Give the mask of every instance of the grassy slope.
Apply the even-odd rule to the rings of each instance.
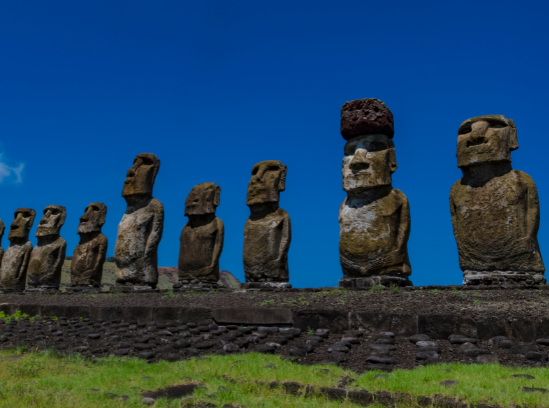
[[[194,399],[212,402],[220,406],[224,404],[256,406],[260,403],[268,407],[357,407],[349,402],[331,402],[318,397],[312,398],[295,397],[288,395],[281,390],[259,385],[254,381],[295,381],[305,384],[333,386],[346,374],[357,379],[351,386],[359,389],[409,392],[415,395],[430,395],[439,394],[459,397],[475,403],[499,404],[506,406],[513,404],[532,407],[549,406],[549,395],[540,393],[525,393],[519,389],[523,386],[545,388],[549,380],[549,372],[543,368],[513,369],[496,365],[438,365],[425,367],[411,371],[397,371],[390,374],[388,378],[373,378],[378,373],[370,372],[359,376],[334,366],[324,366],[329,372],[319,370],[320,366],[302,366],[280,360],[277,356],[254,354],[223,356],[211,356],[211,360],[191,360],[169,363],[148,364],[144,361],[118,358],[105,358],[94,364],[86,362],[75,356],[68,358],[58,358],[52,352],[34,353],[13,357],[4,352],[0,354],[0,407],[76,407],[80,408],[97,407],[141,407],[140,389],[147,391],[187,382],[203,382],[208,389],[196,389]],[[155,407],[179,407],[180,403],[159,399]],[[438,386],[439,382],[449,379],[458,380],[460,385],[449,388]],[[536,380],[510,378],[510,375],[519,372],[534,375]],[[117,398],[111,399],[103,394],[108,392],[131,397],[124,402]],[[266,368],[265,364],[275,364],[277,368]],[[238,383],[230,382],[228,378],[236,379]],[[218,390],[222,386],[228,390]],[[39,370],[32,374],[33,368]]]

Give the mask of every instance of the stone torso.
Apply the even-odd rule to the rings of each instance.
[[[115,248],[116,270],[115,270],[117,282],[147,283],[155,285],[158,281],[157,262],[157,249],[162,233],[164,209],[159,200],[153,198],[147,205],[134,211],[127,211],[123,217],[118,227],[118,235]]]
[[[215,275],[215,271],[210,271],[210,266],[212,265],[214,252],[217,236],[219,229],[218,223],[222,221],[218,218],[216,218],[206,225],[191,227],[189,222],[186,224],[182,231],[180,238],[180,248],[179,261],[180,279],[188,279],[219,280]],[[219,274],[219,266],[217,263],[217,274]]]
[[[405,243],[401,250],[402,254],[400,262],[392,262],[387,256],[397,250],[403,203],[407,198],[398,189],[392,189],[389,194],[372,202],[355,200],[352,206],[348,204],[349,198],[345,199],[339,211],[340,237],[339,245],[340,253],[340,260],[345,274],[349,276],[369,276],[387,274],[398,274],[406,276],[411,273]]]
[[[450,197],[454,218],[454,231],[458,247],[461,269],[477,271],[511,271],[544,272],[544,267],[539,250],[536,237],[533,251],[528,250],[523,243],[528,234],[528,185],[524,176],[529,177],[525,173],[513,170],[503,176],[495,177],[482,186],[477,186],[462,184],[462,180],[457,181],[452,188]]]
[[[28,241],[22,245],[17,244],[9,246],[4,255],[0,269],[0,283],[3,288],[14,290],[24,290],[27,270],[30,254],[32,250],[32,245],[30,241]]]
[[[243,258],[246,281],[257,281],[260,279],[271,279],[278,282],[287,282],[289,278],[287,259],[287,253],[283,254],[280,253],[281,242],[285,225],[289,227],[290,219],[288,213],[284,210],[280,208],[257,221],[250,218],[246,221],[244,232],[244,243]]]
[[[43,285],[59,287],[63,262],[65,258],[66,241],[60,237],[49,245],[42,245],[38,244],[32,251],[30,258],[28,270],[28,280],[29,286],[38,286]]]
[[[78,244],[74,251],[71,266],[71,281],[72,285],[100,285],[103,271],[103,265],[106,256],[108,241],[104,235],[100,233],[93,239],[83,244]]]

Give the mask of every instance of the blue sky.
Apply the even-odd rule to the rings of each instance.
[[[222,187],[218,216],[224,221],[226,234],[221,266],[243,280],[242,251],[244,222],[250,213],[246,205],[246,191],[253,164],[263,160],[280,160],[288,166],[287,183],[279,204],[291,215],[293,235],[289,258],[291,283],[295,286],[335,286],[341,275],[338,254],[338,209],[345,196],[340,178],[344,141],[339,132],[340,106],[348,100],[371,97],[382,99],[394,113],[396,154],[399,166],[392,183],[409,197],[412,221],[409,249],[414,284],[460,284],[461,277],[447,199],[452,185],[461,175],[455,159],[457,128],[464,119],[485,114],[502,114],[516,121],[520,148],[512,154],[514,168],[530,173],[539,188],[542,218],[539,237],[542,256],[549,250],[549,226],[544,220],[549,211],[547,113],[549,92],[547,2],[471,1],[348,1],[344,2],[170,1],[95,1],[91,2],[55,1],[3,2],[0,6],[0,203],[0,217],[8,228],[17,207],[35,208],[40,216],[45,205],[56,204],[67,207],[67,219],[62,231],[70,254],[78,242],[77,224],[89,202],[104,202],[109,208],[103,232],[109,239],[109,255],[113,254],[118,224],[127,206],[120,195],[125,174],[137,153],[154,152],[162,161],[153,194],[165,205],[164,235],[159,248],[159,266],[177,266],[185,198],[193,185],[213,181]],[[1,246],[8,247],[7,233]],[[32,240],[39,220],[37,213]]]

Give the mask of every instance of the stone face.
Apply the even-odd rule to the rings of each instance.
[[[60,284],[62,267],[65,258],[66,248],[66,241],[60,235],[60,231],[65,221],[66,215],[65,207],[56,205],[49,205],[44,210],[44,215],[41,220],[37,229],[36,236],[38,240],[37,246],[32,250],[28,270],[28,284],[29,288],[37,288],[41,287],[45,288],[58,289]]]
[[[152,197],[153,185],[160,166],[160,161],[154,154],[143,153],[136,156],[133,166],[128,170],[122,193],[127,203],[127,209],[118,227],[118,234],[115,249],[115,272],[117,284],[122,285],[128,284],[132,285],[156,287],[158,281],[157,260],[157,249],[162,237],[164,216],[163,204],[158,200]]]
[[[246,282],[266,281],[289,282],[288,253],[291,240],[291,229],[290,218],[287,212],[279,207],[279,193],[285,190],[285,183],[287,167],[279,161],[272,160],[258,163],[253,167],[251,179],[248,186],[247,204],[250,208],[251,214],[245,224],[244,235],[243,259]]]
[[[344,278],[373,278],[359,284],[373,285],[382,283],[405,286],[411,284],[407,277],[412,273],[407,251],[407,243],[410,232],[410,212],[408,200],[402,192],[392,187],[392,174],[397,168],[394,144],[389,135],[378,133],[370,134],[364,133],[348,138],[342,133],[348,141],[345,146],[342,170],[343,188],[347,195],[339,210],[340,238],[339,245],[340,257]],[[347,116],[343,115],[346,105],[370,100],[347,102],[342,109],[342,130],[348,120]],[[389,114],[385,113],[381,117],[387,118]],[[345,281],[346,286],[354,286]],[[379,105],[380,101],[374,100]],[[390,113],[383,103],[384,108]]]
[[[27,239],[33,224],[36,212],[32,209],[26,208],[18,208],[15,213],[15,218],[11,225],[8,237],[10,244],[4,255],[0,269],[0,285],[5,290],[9,290],[20,291],[24,290],[27,274],[27,270],[32,249],[32,243]]]
[[[345,140],[349,140],[354,137],[361,135],[372,134],[378,134],[385,135],[392,139],[394,132],[394,123],[392,113],[382,101],[374,98],[368,98],[346,102],[341,109],[341,133]]]
[[[546,281],[543,275],[545,270],[537,239],[540,218],[539,203],[536,185],[529,174],[511,168],[511,151],[518,148],[517,134],[514,122],[501,115],[487,115],[466,120],[461,125],[458,132],[457,151],[458,167],[463,171],[463,177],[454,184],[450,193],[450,206],[454,233],[458,247],[460,266],[464,274],[463,284],[542,283]]]
[[[180,238],[179,267],[179,280],[190,280],[197,279],[201,281],[219,281],[219,259],[223,248],[224,234],[224,226],[222,220],[215,216],[216,209],[220,202],[220,194],[221,188],[214,183],[202,183],[192,189],[185,202],[185,215],[189,217],[188,223],[184,226]]]
[[[107,211],[107,206],[102,203],[95,202],[90,204],[86,207],[84,215],[80,217],[80,222],[77,232],[80,236],[80,241],[74,250],[73,257],[71,264],[71,282],[72,286],[92,286],[99,287],[101,282],[103,267],[106,257],[108,245],[108,240],[101,232],[102,226],[104,225]]]

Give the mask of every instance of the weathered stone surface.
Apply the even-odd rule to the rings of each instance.
[[[219,260],[222,251],[224,238],[224,226],[222,221],[215,216],[216,209],[220,202],[220,194],[221,188],[214,183],[204,183],[194,186],[185,202],[185,216],[189,216],[189,221],[184,227],[180,236],[179,269],[179,280],[189,280],[212,281],[217,282],[219,278]]]
[[[292,324],[293,316],[291,309],[275,308],[220,308],[213,310],[213,318],[218,323],[244,325],[271,324]]]
[[[347,312],[335,310],[315,310],[299,310],[294,312],[293,321],[294,326],[304,331],[311,329],[329,329],[331,333],[342,333],[349,329],[349,321]],[[317,331],[316,335],[320,335]]]
[[[77,232],[80,236],[80,241],[74,250],[73,257],[71,264],[71,282],[72,286],[92,286],[99,287],[101,283],[102,273],[108,247],[108,240],[101,232],[102,226],[104,225],[107,211],[107,206],[102,203],[95,202],[90,204],[86,207],[84,215],[80,217],[80,222]]]
[[[418,329],[419,333],[426,334],[433,339],[446,339],[451,335],[457,333],[462,333],[468,337],[473,338],[477,338],[477,330],[476,321],[472,318],[466,316],[454,315],[449,314],[447,315],[422,315],[418,316]]]
[[[32,209],[26,208],[18,208],[14,215],[15,218],[11,225],[8,237],[10,244],[4,255],[0,269],[0,286],[5,290],[9,290],[20,291],[24,290],[27,274],[27,270],[32,249],[32,243],[27,239],[33,224],[36,212]]]
[[[374,98],[368,98],[346,102],[341,109],[341,133],[345,140],[349,140],[353,137],[368,134],[381,134],[386,136],[392,138],[394,134],[394,123],[392,113],[382,101]]]
[[[392,187],[392,174],[397,168],[394,144],[388,135],[367,128],[351,137],[346,143],[342,168],[343,188],[347,193],[347,197],[343,202],[339,211],[340,237],[339,245],[340,257],[344,278],[384,278],[387,284],[402,286],[412,285],[408,278],[411,273],[407,250],[407,243],[410,232],[410,213],[408,200],[402,192]],[[342,109],[342,130],[348,118],[343,113],[347,104]],[[380,284],[374,279],[370,282],[360,282],[364,285]],[[364,103],[369,99],[347,103],[351,106],[355,103]],[[349,286],[348,282],[342,282],[343,286]],[[367,130],[374,133],[362,133]]]
[[[0,218],[0,244],[1,246],[1,241],[3,237],[5,229],[5,227],[3,222]],[[0,266],[2,261],[2,259],[4,254],[4,250],[0,245]]]
[[[60,235],[61,228],[64,224],[66,216],[66,212],[65,207],[57,205],[49,205],[44,210],[44,215],[41,220],[37,229],[36,236],[38,240],[37,246],[32,250],[29,263],[28,272],[28,288],[43,288],[58,289],[60,284],[62,267],[65,257],[67,243]]]
[[[291,229],[290,218],[287,212],[279,207],[279,198],[280,192],[285,190],[285,182],[287,171],[287,167],[279,161],[275,160],[258,162],[252,169],[252,175],[248,187],[247,203],[251,213],[245,224],[244,235],[243,259],[246,282],[260,282],[264,281],[289,282],[288,253],[291,240]]]
[[[378,333],[381,331],[390,331],[402,336],[409,336],[417,333],[418,328],[417,323],[417,316],[401,314],[387,314],[364,312],[351,312],[349,315],[350,328],[355,329],[359,329],[364,330],[367,334]]]
[[[164,216],[164,208],[160,201],[152,197],[153,187],[160,165],[160,160],[152,153],[143,153],[136,156],[133,166],[128,170],[122,193],[127,203],[127,209],[118,227],[118,235],[115,250],[115,272],[117,284],[144,285],[155,287],[158,281],[157,260],[157,249],[162,237]]]
[[[537,284],[545,282],[544,273],[545,269],[541,256],[537,239],[540,218],[539,203],[536,185],[528,174],[511,168],[511,151],[518,149],[517,132],[514,122],[502,115],[487,115],[469,119],[463,122],[458,131],[457,151],[458,167],[463,171],[463,177],[454,184],[450,193],[450,206],[455,237],[458,247],[460,266],[464,274],[463,284],[503,284],[524,283]]]

